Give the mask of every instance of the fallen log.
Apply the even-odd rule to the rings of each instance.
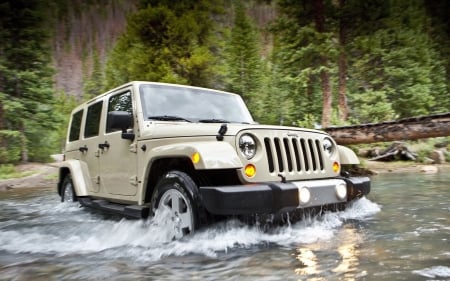
[[[450,136],[450,112],[446,113],[402,119],[395,121],[348,126],[338,127],[331,127],[323,129],[332,136],[338,144],[344,145],[383,142],[406,140],[413,140],[436,137]]]
[[[415,153],[409,150],[403,142],[393,142],[388,148],[381,152],[376,156],[368,160],[377,161],[384,161],[403,160],[407,160],[416,161],[418,155]]]

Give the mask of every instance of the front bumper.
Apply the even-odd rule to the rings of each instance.
[[[363,196],[370,192],[370,180],[365,177],[350,177],[348,178],[341,178],[318,180],[289,182],[285,183],[278,182],[264,183],[252,185],[225,186],[213,187],[200,187],[200,193],[204,206],[210,213],[218,215],[236,215],[259,214],[266,214],[286,212],[298,209],[317,207],[326,205],[344,203]],[[302,204],[299,198],[299,193],[302,188],[308,189],[310,193],[310,200]],[[336,186],[345,184],[347,188],[347,196],[340,198],[337,193]]]

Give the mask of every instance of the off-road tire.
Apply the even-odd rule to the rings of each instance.
[[[75,202],[77,201],[77,197],[74,190],[73,186],[73,182],[70,174],[67,174],[64,179],[62,183],[61,190],[61,202]]]
[[[170,171],[163,176],[156,185],[154,193],[151,202],[154,214],[158,208],[168,207],[172,215],[171,217],[172,221],[179,221],[179,226],[176,227],[175,232],[175,239],[178,239],[186,235],[192,234],[200,225],[199,214],[202,210],[198,201],[198,187],[188,174],[180,171]]]

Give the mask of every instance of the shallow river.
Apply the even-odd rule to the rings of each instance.
[[[106,216],[60,202],[53,189],[24,189],[0,192],[0,280],[450,280],[450,171],[446,170],[434,175],[418,174],[386,174],[374,176],[371,194],[357,202],[345,211],[329,214],[265,232],[232,220],[212,226],[180,241],[169,241],[170,235],[158,218],[145,222]]]

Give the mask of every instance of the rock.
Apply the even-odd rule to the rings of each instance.
[[[435,163],[433,159],[426,157],[425,156],[422,162],[423,162],[423,163],[428,165],[433,164]]]
[[[420,172],[429,173],[437,173],[438,171],[438,167],[430,165],[425,165],[427,166],[423,166],[420,168]]]
[[[445,159],[445,155],[443,151],[439,150],[436,150],[432,151],[429,157],[434,160],[434,163],[437,164],[442,164],[446,162]]]

